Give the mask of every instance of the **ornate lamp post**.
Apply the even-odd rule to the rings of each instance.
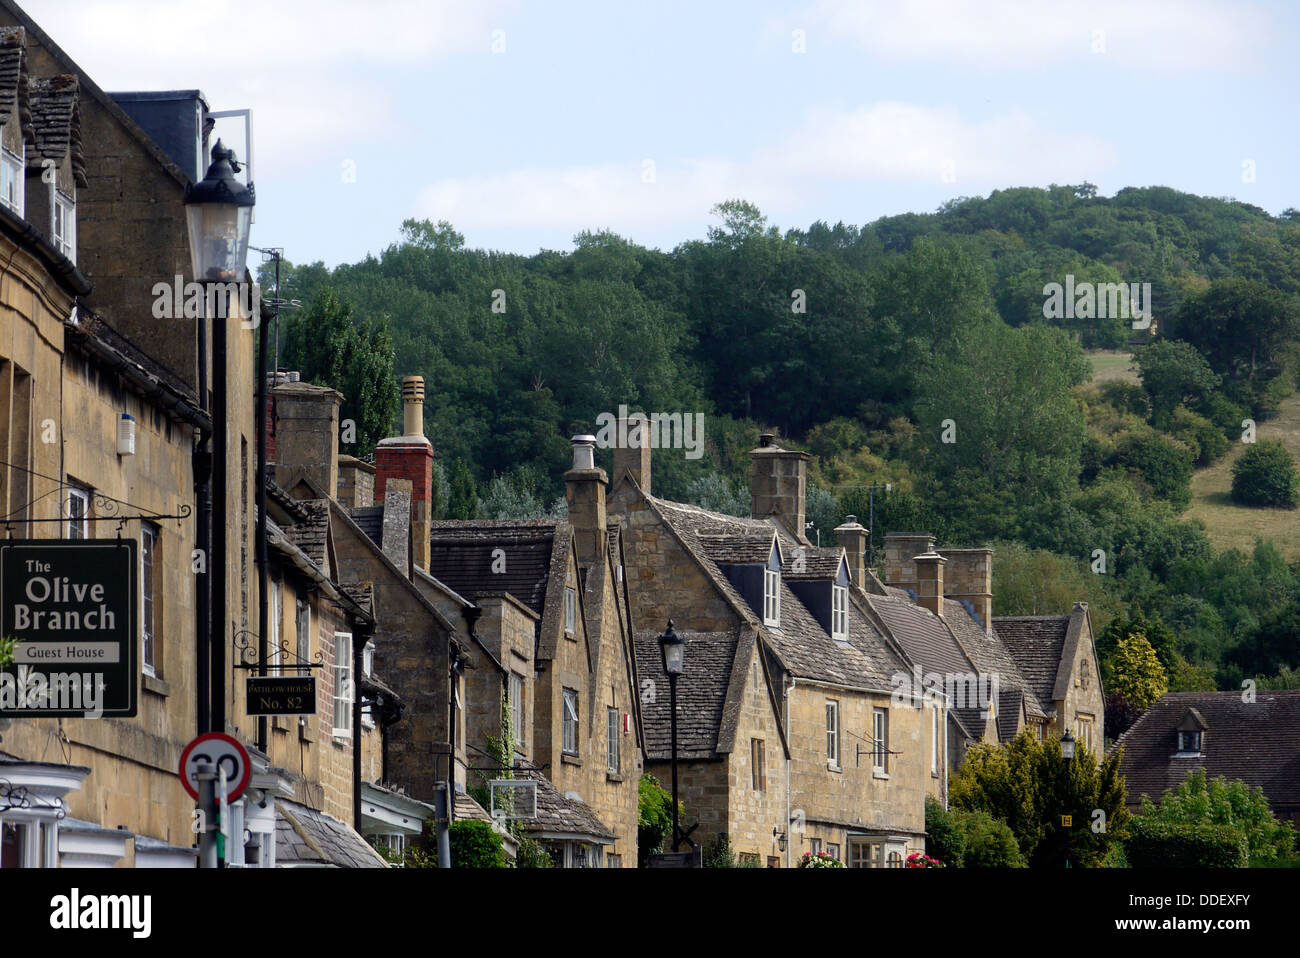
[[[215,284],[243,284],[254,202],[254,187],[241,184],[233,175],[240,169],[234,155],[219,139],[212,151],[212,162],[202,182],[187,186],[184,199],[194,279],[208,286],[208,301],[219,305],[213,317],[213,365],[215,384],[212,415],[214,440],[211,483],[217,492],[211,509],[210,548],[206,557],[211,585],[209,633],[201,640],[210,662],[209,729],[225,732],[226,574],[227,496],[228,450],[227,446],[228,410],[227,355],[230,286],[225,286],[224,295],[213,295]],[[206,400],[206,349],[200,349],[200,398]],[[210,494],[200,491],[200,513]],[[200,344],[206,343],[205,331],[200,330]]]
[[[1075,740],[1068,728],[1060,741],[1062,756],[1066,764],[1066,781],[1067,793],[1069,788],[1069,773],[1075,750]],[[1067,827],[1066,834],[1066,854],[1065,867],[1069,869],[1069,833]]]
[[[666,632],[658,638],[661,651],[663,668],[669,679],[670,693],[671,765],[672,789],[672,850],[677,853],[679,845],[678,806],[677,725],[676,692],[677,680],[684,670],[684,656],[685,640],[678,636],[674,629],[672,620],[669,620]]]

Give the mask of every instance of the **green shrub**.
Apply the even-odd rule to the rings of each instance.
[[[725,833],[705,847],[703,858],[703,867],[708,868],[734,868],[739,867],[736,856]]]
[[[503,838],[487,822],[466,819],[453,822],[450,828],[450,846],[452,868],[506,868]]]
[[[1025,868],[1026,864],[1020,852],[1015,836],[1007,825],[985,812],[959,812],[957,817],[965,834],[966,844],[963,867],[970,868]]]
[[[1248,848],[1244,832],[1228,825],[1167,822],[1137,816],[1130,824],[1129,835],[1125,843],[1125,855],[1131,868],[1241,868],[1248,864]]]
[[[926,854],[937,859],[946,866],[958,868],[963,867],[966,848],[966,833],[952,812],[947,811],[933,796],[926,796],[925,808]]]
[[[1249,446],[1233,465],[1231,496],[1236,503],[1249,506],[1294,509],[1300,502],[1300,482],[1294,458],[1281,442],[1274,440],[1265,440]]]
[[[1225,454],[1230,446],[1222,430],[1209,419],[1180,406],[1173,413],[1167,431],[1190,448],[1197,467],[1208,466]]]
[[[1179,509],[1185,508],[1191,501],[1190,483],[1194,457],[1192,451],[1182,442],[1149,429],[1128,433],[1117,443],[1117,461],[1140,477],[1156,496],[1166,500]]]

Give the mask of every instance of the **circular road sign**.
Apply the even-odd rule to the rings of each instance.
[[[225,768],[228,786],[227,801],[235,801],[244,793],[251,775],[251,762],[245,747],[231,736],[218,732],[210,732],[196,737],[185,748],[180,756],[179,775],[186,790],[195,800],[199,800],[197,772],[199,761],[210,762],[215,769]]]

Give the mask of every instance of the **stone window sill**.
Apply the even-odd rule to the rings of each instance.
[[[299,719],[298,726],[299,738],[301,742],[311,743],[316,740],[316,736],[312,728],[312,722]]]
[[[606,777],[607,782],[620,783],[624,781],[624,776],[620,773],[608,771],[607,770]]]
[[[581,759],[577,756],[569,753],[562,753],[561,758],[562,763],[565,764],[581,767],[583,763]]]
[[[350,736],[340,736],[336,734],[332,737],[332,744],[339,749],[343,749],[351,746],[352,740]]]
[[[272,727],[275,731],[286,732],[290,729],[289,719],[284,716],[272,716],[271,721]]]
[[[170,694],[170,688],[168,683],[162,679],[154,675],[142,674],[142,681],[143,687],[146,691],[165,698]]]
[[[873,778],[876,779],[886,780],[890,779],[890,775],[888,773],[873,769]]]
[[[831,772],[838,773],[842,773],[843,771],[842,767],[837,764],[833,762],[827,762],[827,770]]]

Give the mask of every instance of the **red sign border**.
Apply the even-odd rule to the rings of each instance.
[[[226,733],[216,732],[209,732],[196,737],[182,751],[178,767],[178,775],[185,790],[197,802],[200,797],[197,791],[192,788],[185,773],[186,764],[191,753],[201,743],[213,740],[220,740],[235,746],[243,757],[244,773],[242,778],[227,794],[227,801],[234,801],[242,796],[248,785],[251,775],[251,760],[245,747],[236,739]]]

